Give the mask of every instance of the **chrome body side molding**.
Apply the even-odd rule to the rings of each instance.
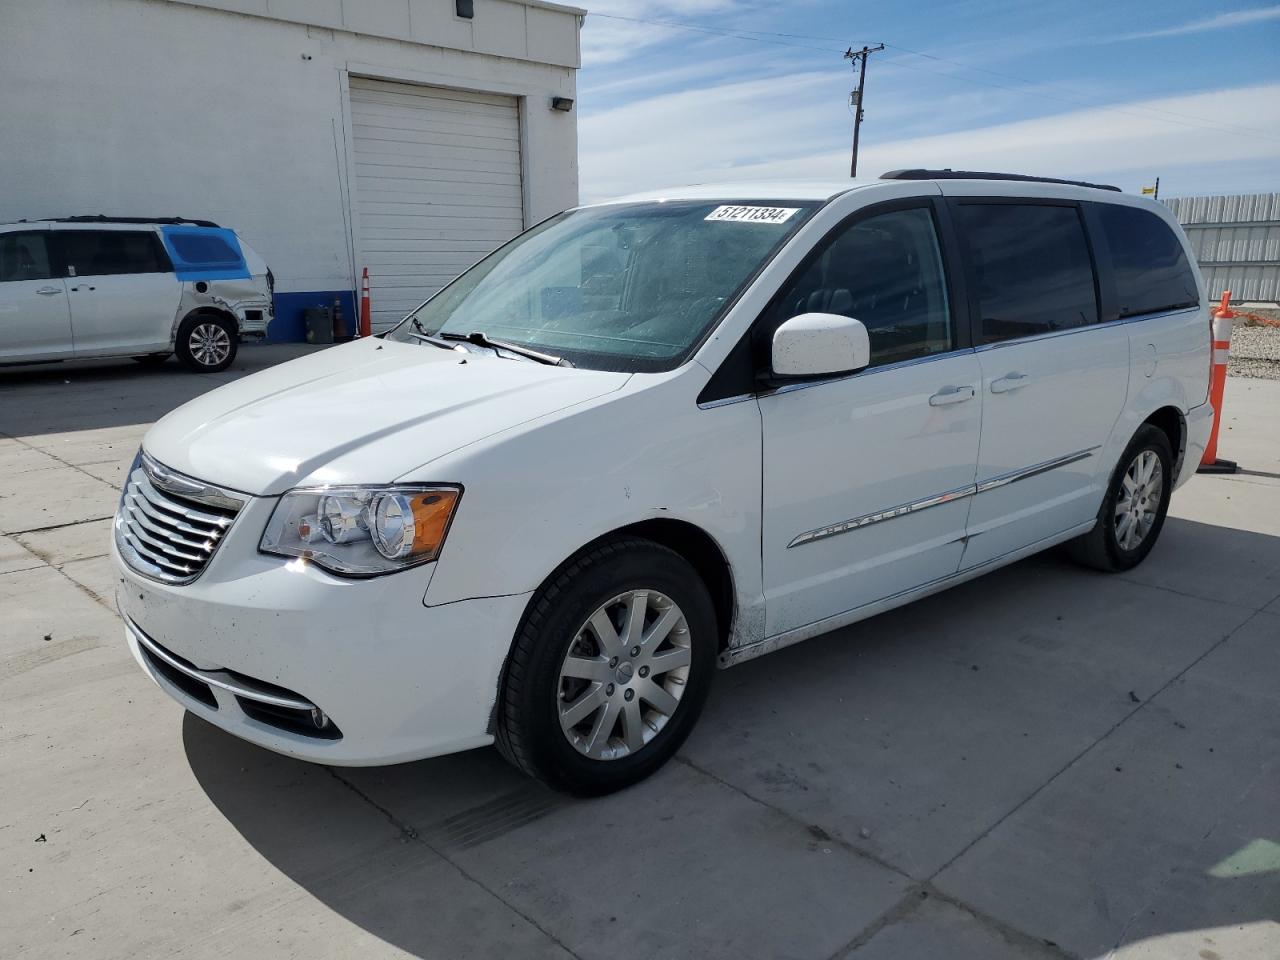
[[[788,545],[788,549],[859,529],[864,527],[998,488],[1090,457],[1101,447],[1096,446],[1047,460],[993,477],[981,482],[902,504],[888,509],[867,514],[798,534]]]

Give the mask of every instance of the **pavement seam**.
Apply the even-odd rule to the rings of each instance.
[[[1258,609],[1252,611],[1247,618],[1212,644],[1103,733],[1074,756],[1065,764],[935,871],[926,881],[931,883],[995,830],[1019,811],[1106,740],[1133,717],[1144,709],[1166,690],[1255,619],[1263,611]]]
[[[379,813],[393,826],[400,831],[405,840],[420,843],[451,866],[467,880],[486,892],[536,929],[567,954],[577,960],[583,959],[536,919],[523,911],[474,876],[441,849],[429,842],[418,829],[408,822],[401,819],[388,808],[379,803],[340,774],[332,767],[326,765],[325,769],[331,776]]]
[[[98,482],[107,483],[101,478],[83,469],[81,465],[71,463],[51,452],[28,442],[22,438],[0,431],[0,437],[11,439],[29,449],[45,454],[64,466],[69,467]],[[105,460],[86,465],[98,465],[115,461]]]
[[[682,754],[677,754],[673,759],[699,774],[737,793],[755,804],[763,807],[807,831],[812,825],[786,810],[756,796],[745,789],[722,778],[692,761]],[[829,843],[859,858],[891,872],[913,884],[921,882],[901,868],[865,850],[838,836],[830,835]]]
[[[834,954],[831,960],[848,960],[885,929],[907,919],[922,908],[931,899],[949,906],[966,914],[981,926],[991,930],[1008,944],[1026,952],[1028,957],[1044,960],[1073,960],[1074,955],[1052,941],[1031,936],[937,889],[932,883],[926,881],[913,885],[898,902],[869,925],[852,941]]]

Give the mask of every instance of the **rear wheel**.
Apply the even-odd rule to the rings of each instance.
[[[1143,560],[1152,549],[1162,529],[1172,488],[1172,452],[1166,433],[1145,423],[1137,432],[1120,459],[1101,507],[1094,530],[1068,543],[1068,548],[1073,558],[1086,565],[1109,572],[1117,572],[1131,569]]]
[[[675,552],[646,540],[620,539],[605,542],[568,561],[536,594],[512,648],[498,708],[498,747],[513,764],[557,789],[579,795],[597,795],[621,789],[653,773],[674,754],[695,723],[708,693],[717,648],[716,619],[708,591],[694,568]]]
[[[198,314],[186,318],[179,326],[176,342],[176,351],[180,359],[188,369],[201,373],[218,372],[229,367],[236,355],[238,344],[238,333],[234,324],[224,317],[208,314]]]

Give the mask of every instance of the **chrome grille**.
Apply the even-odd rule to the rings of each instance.
[[[210,560],[245,500],[233,491],[213,487],[169,470],[145,455],[140,455],[130,471],[115,521],[115,539],[122,556],[132,568],[147,576],[167,583],[186,584],[197,578]]]

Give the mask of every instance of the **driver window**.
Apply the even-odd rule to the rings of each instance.
[[[857,221],[830,240],[809,267],[789,282],[777,301],[771,331],[788,318],[807,312],[833,313],[860,320],[867,329],[871,348],[871,366],[890,364],[951,350],[954,342],[941,255],[931,212],[925,207],[888,212]]]

